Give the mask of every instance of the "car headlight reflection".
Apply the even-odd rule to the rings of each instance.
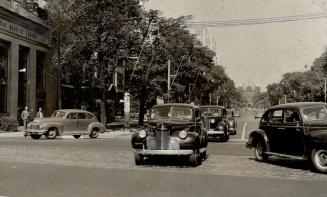
[[[223,131],[224,129],[225,128],[221,125],[220,124],[217,128],[219,131]]]
[[[188,134],[187,131],[183,130],[179,132],[179,136],[181,139],[185,139],[186,138]]]
[[[144,138],[148,135],[147,134],[145,130],[140,130],[142,131],[139,131],[138,135],[140,138]]]
[[[41,124],[40,127],[40,129],[45,129],[46,127],[46,125],[45,124]]]

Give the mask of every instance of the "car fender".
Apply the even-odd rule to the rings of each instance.
[[[53,128],[57,129],[58,133],[58,135],[62,135],[63,131],[63,127],[64,127],[63,123],[57,122],[47,122],[42,124],[46,125],[44,129],[47,130],[51,130],[49,129]]]
[[[307,139],[307,146],[310,150],[316,148],[322,148],[326,149],[327,147],[327,130],[318,130],[320,131],[315,131],[308,134]]]
[[[259,141],[260,140],[264,142],[266,147],[266,151],[269,151],[270,150],[269,146],[269,142],[268,138],[265,133],[265,131],[261,129],[257,129],[257,130],[252,131],[249,135],[248,141],[246,146],[249,148],[255,147]]]
[[[90,132],[91,134],[91,132],[94,128],[98,128],[100,133],[101,133],[105,132],[105,128],[103,124],[99,122],[93,122],[89,124],[88,128],[88,132]]]

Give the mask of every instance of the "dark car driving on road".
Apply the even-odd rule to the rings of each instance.
[[[134,133],[131,140],[134,151],[136,165],[140,165],[144,163],[145,159],[157,156],[181,156],[188,157],[190,163],[193,167],[199,165],[206,156],[206,150],[208,142],[207,133],[203,125],[199,108],[197,106],[189,104],[162,104],[154,106],[149,112],[149,117],[148,122],[144,129],[142,129]]]
[[[311,102],[300,102],[298,103],[292,103],[275,106],[267,110],[262,117],[259,124],[259,129],[252,131],[249,136],[248,141],[246,146],[249,148],[254,148],[254,153],[256,160],[261,161],[267,160],[269,156],[293,157],[297,158],[310,160],[312,163],[314,168],[320,172],[327,173],[327,103]]]
[[[214,139],[218,139],[225,142],[229,140],[229,128],[230,128],[229,124],[227,120],[227,112],[225,107],[221,106],[200,106],[200,110],[204,118],[204,125],[207,130],[208,136],[210,138]]]

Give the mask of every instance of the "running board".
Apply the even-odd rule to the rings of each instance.
[[[271,152],[265,152],[266,155],[275,156],[281,157],[284,158],[290,158],[300,160],[306,160],[305,158],[300,156],[296,156],[284,154],[277,153]]]

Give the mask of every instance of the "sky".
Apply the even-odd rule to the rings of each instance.
[[[264,91],[267,85],[281,80],[283,74],[287,72],[302,71],[306,71],[305,65],[311,66],[314,60],[321,55],[327,46],[327,18],[278,23],[231,27],[226,27],[206,28],[210,34],[215,38],[217,45],[217,54],[229,77],[234,81],[236,86],[249,85],[252,81]],[[212,21],[274,17],[300,15],[322,12],[327,12],[327,0],[150,0],[145,2],[145,9],[153,9],[160,10],[165,17],[177,17],[183,15],[193,15],[192,21]]]

